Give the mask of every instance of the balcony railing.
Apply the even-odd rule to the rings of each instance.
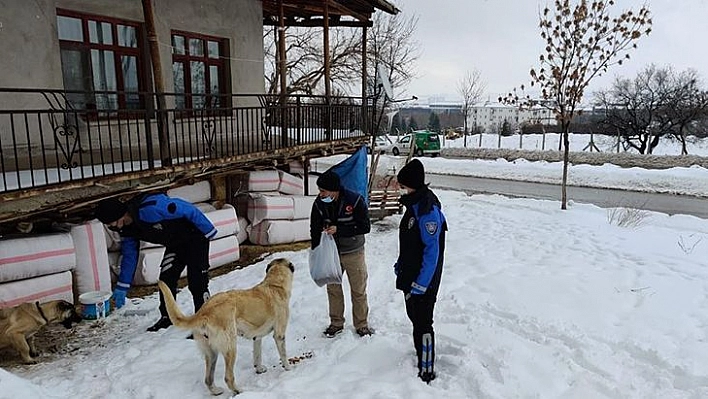
[[[158,95],[154,93],[82,92],[24,89],[0,89],[0,193],[72,182],[104,176],[143,171],[207,161],[232,160],[238,156],[284,149],[306,144],[325,143],[364,135],[366,122],[371,120],[371,106],[362,106],[360,98],[338,97],[329,100],[318,96],[289,96],[284,100],[280,96],[257,95],[190,95],[171,93],[161,95],[165,105],[160,112],[156,110]],[[127,100],[125,109],[108,108],[121,96]],[[201,104],[199,108],[186,109],[180,104]]]

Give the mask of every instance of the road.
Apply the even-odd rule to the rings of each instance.
[[[567,186],[568,199],[580,203],[590,203],[604,208],[623,207],[642,209],[670,214],[686,214],[708,219],[708,198],[702,198],[693,196],[642,192],[622,190]],[[431,182],[431,187],[453,189],[471,193],[501,194],[507,196],[556,200],[560,201],[561,193],[560,185],[475,177],[429,174],[427,180]]]

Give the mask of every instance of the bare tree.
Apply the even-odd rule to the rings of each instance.
[[[610,90],[599,91],[596,95],[597,102],[605,111],[605,125],[618,131],[627,148],[633,148],[642,154],[651,154],[662,138],[669,136],[682,142],[682,153],[686,155],[686,135],[708,111],[708,95],[700,86],[700,80],[697,72],[690,69],[677,74],[671,66],[659,67],[652,64],[641,70],[634,79],[617,77],[614,81]]]
[[[323,30],[315,28],[307,28],[287,27],[286,32],[286,54],[287,94],[313,94],[319,92],[323,86],[324,73]],[[341,91],[346,91],[351,85],[360,80],[361,72],[357,67],[361,61],[361,30],[350,28],[332,28],[330,36],[330,70],[333,86]],[[264,30],[264,44],[266,93],[273,94],[279,92],[280,70],[277,66],[277,41],[275,37],[278,28],[268,27]]]
[[[672,136],[680,141],[682,145],[682,155],[687,155],[686,137],[688,133],[695,134],[699,129],[699,121],[708,116],[708,91],[702,88],[698,77],[698,73],[694,70],[688,70],[681,73],[677,78],[677,84],[675,88],[674,101],[669,103],[666,110],[666,116],[668,120],[672,121],[670,132]]]
[[[415,68],[416,62],[420,56],[420,51],[415,36],[418,21],[418,17],[414,15],[407,17],[401,14],[393,15],[380,13],[374,15],[373,27],[368,31],[367,40],[367,75],[370,80],[369,96],[376,96],[375,80],[379,71],[385,73],[388,80],[391,84],[393,94],[396,99],[381,95],[377,96],[377,114],[375,120],[374,133],[377,134],[380,129],[382,119],[387,110],[392,106],[392,102],[403,96],[405,87],[415,75]]]
[[[416,61],[420,54],[418,45],[414,37],[418,19],[416,15],[405,16],[401,13],[394,15],[376,12],[373,18],[373,26],[367,30],[367,75],[371,81],[367,83],[372,95],[379,63],[383,65],[394,92],[400,93],[414,75]],[[312,94],[324,92],[324,58],[322,28],[301,28],[287,27],[286,32],[286,69],[288,86],[287,90],[288,94],[297,93]],[[330,72],[332,85],[342,93],[360,94],[362,55],[362,28],[332,27],[330,31]],[[264,29],[265,77],[267,93],[273,94],[279,91],[278,83],[280,78],[277,66],[276,26]],[[384,109],[391,100],[385,100]]]
[[[618,64],[629,58],[628,51],[636,47],[636,43],[642,36],[650,34],[652,22],[649,9],[645,4],[637,11],[630,10],[621,11],[617,16],[611,15],[615,4],[615,0],[580,0],[573,4],[568,0],[555,0],[553,10],[547,6],[540,14],[540,34],[545,43],[545,52],[539,56],[540,67],[530,69],[531,85],[539,85],[542,103],[552,109],[561,128],[564,148],[561,209],[567,209],[567,193],[566,189],[569,153],[569,126],[580,105],[586,88],[592,79],[607,71],[609,67]],[[538,103],[528,95],[517,94],[515,90],[500,101],[518,105]],[[521,86],[522,93],[525,86]]]
[[[486,87],[486,83],[482,81],[481,74],[478,70],[474,69],[467,72],[458,85],[458,93],[462,98],[462,105],[461,112],[463,117],[464,133],[464,147],[467,148],[468,124],[468,118],[471,111],[475,104],[479,102],[483,95]]]

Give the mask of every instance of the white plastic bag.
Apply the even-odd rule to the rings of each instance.
[[[311,277],[317,285],[321,287],[326,284],[342,284],[342,269],[337,248],[336,243],[332,235],[322,232],[320,243],[317,247],[311,250],[309,256],[309,265]]]

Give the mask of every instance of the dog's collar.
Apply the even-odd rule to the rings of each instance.
[[[38,301],[35,303],[38,310],[41,316],[48,325],[49,323],[49,321],[45,315],[41,307],[39,302]]]

